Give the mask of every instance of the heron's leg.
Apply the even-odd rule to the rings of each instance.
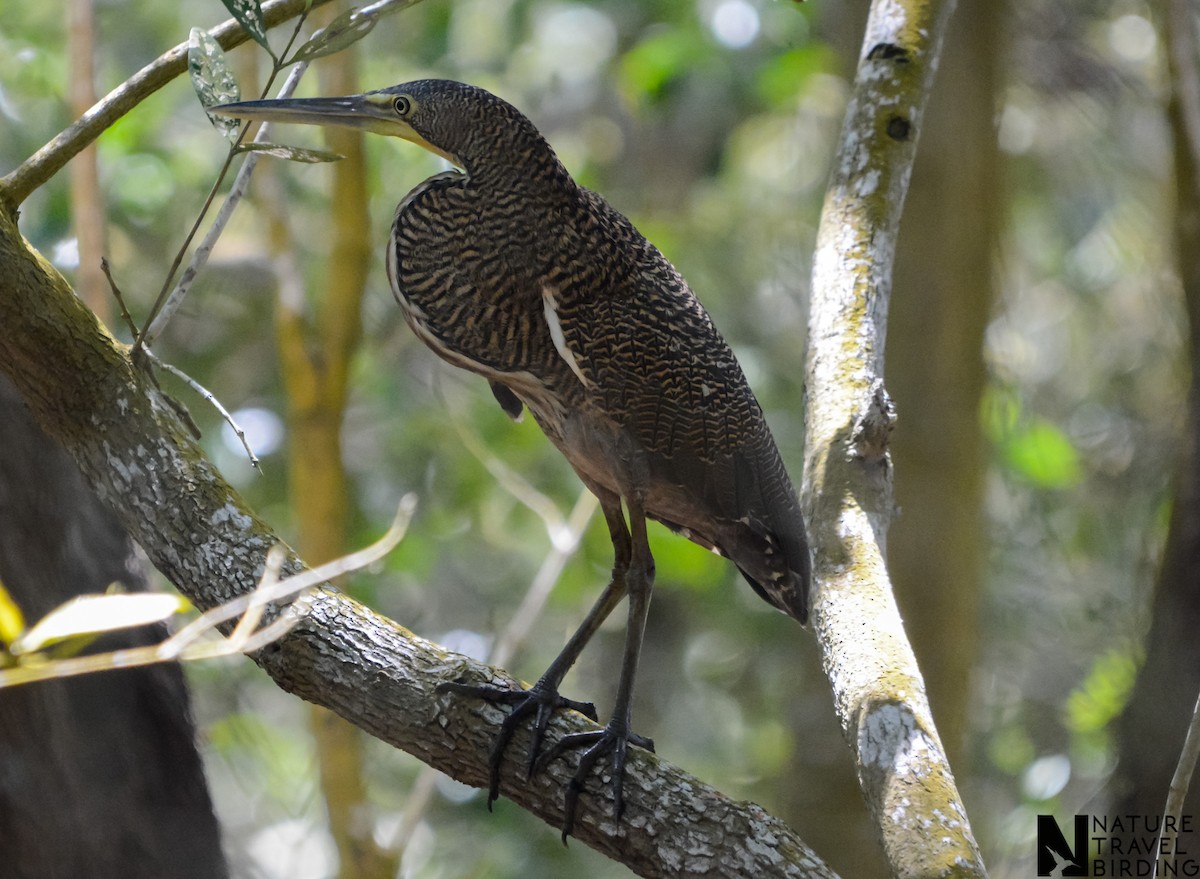
[[[551,761],[568,749],[587,746],[566,792],[562,833],[564,842],[573,829],[578,799],[584,783],[597,761],[607,754],[611,760],[615,820],[619,822],[623,811],[623,778],[628,743],[654,751],[652,740],[631,732],[631,713],[633,690],[653,585],[655,569],[647,538],[645,512],[639,497],[627,501],[632,539],[630,564],[626,576],[629,599],[627,631],[620,678],[613,714],[603,730],[572,734],[561,739],[543,756],[542,765]]]
[[[619,498],[614,494],[593,490],[599,498],[614,547],[614,565],[611,579],[581,624],[543,675],[527,690],[516,690],[488,685],[477,685],[458,682],[440,684],[437,690],[481,697],[490,701],[514,704],[513,710],[504,720],[490,756],[489,807],[499,796],[500,768],[503,756],[518,726],[529,715],[534,714],[531,743],[526,768],[528,774],[532,774],[546,729],[555,709],[565,707],[579,711],[593,720],[597,719],[596,709],[591,703],[574,701],[561,696],[558,689],[563,679],[600,626],[624,596],[631,556],[631,539],[623,517]]]

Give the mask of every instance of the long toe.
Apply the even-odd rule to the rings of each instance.
[[[628,735],[628,741],[634,745],[655,754],[655,745],[651,738],[631,732]]]
[[[454,694],[481,698],[487,701],[508,704],[513,704],[525,701],[528,697],[528,690],[505,687],[489,684],[477,684],[461,681],[443,682],[436,687],[436,692],[441,693],[449,692]]]
[[[568,750],[585,748],[565,793],[562,835],[564,843],[573,831],[580,795],[597,762],[606,755],[610,756],[612,772],[610,783],[612,792],[614,818],[619,823],[624,812],[623,783],[629,743],[653,752],[653,742],[646,737],[630,732],[626,724],[611,721],[604,729],[573,734],[563,737],[544,752],[536,764],[535,771],[540,771]]]
[[[474,684],[462,681],[448,682],[438,685],[438,691],[481,698],[491,702],[513,705],[512,710],[502,723],[489,758],[489,779],[488,810],[499,797],[501,768],[504,756],[518,728],[528,716],[534,715],[531,731],[531,742],[526,764],[527,775],[532,775],[541,764],[538,759],[546,731],[556,709],[567,708],[580,712],[594,721],[598,715],[592,703],[566,699],[559,694],[555,683],[543,678],[527,690],[512,689],[488,684]]]
[[[598,722],[598,714],[594,703],[590,702],[573,700],[559,696],[557,707],[566,708],[573,710],[583,715],[594,722]]]
[[[442,682],[436,688],[436,692],[441,693],[447,692],[480,698],[487,701],[505,704],[520,704],[532,699],[537,702],[547,704],[552,708],[565,708],[579,712],[594,722],[598,721],[598,712],[593,702],[574,700],[561,696],[554,686],[540,681],[529,689],[516,689],[488,684],[475,684],[462,681]]]
[[[613,743],[611,756],[613,804],[614,821],[619,824],[624,811],[623,788],[624,774],[629,736],[616,738]]]

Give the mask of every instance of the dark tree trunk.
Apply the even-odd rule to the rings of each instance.
[[[1175,484],[1174,498],[1164,556],[1151,606],[1151,621],[1145,644],[1146,659],[1138,674],[1132,696],[1118,727],[1118,767],[1112,782],[1114,800],[1109,812],[1118,815],[1156,816],[1162,812],[1200,684],[1200,534],[1200,300],[1200,172],[1194,157],[1200,144],[1189,144],[1177,90],[1167,110],[1173,137],[1177,202],[1174,222],[1176,259],[1187,311],[1191,366],[1191,383],[1183,434],[1185,440]],[[1200,815],[1200,786],[1193,781],[1182,814]],[[1178,71],[1172,67],[1172,81],[1178,90]]]
[[[891,527],[888,555],[899,602],[926,681],[935,720],[953,764],[964,756],[968,725],[970,678],[978,652],[983,545],[982,502],[987,459],[978,413],[986,378],[982,345],[993,299],[992,267],[1002,210],[995,126],[996,68],[1002,7],[991,0],[960,0],[950,27],[938,79],[932,94],[899,241],[888,337],[888,383],[900,416],[891,446],[896,467],[896,501],[902,513]]]
[[[179,666],[167,665],[23,686],[0,692],[0,877],[119,879],[227,876],[217,825],[195,745],[187,691]],[[130,591],[146,588],[127,535],[84,482],[74,462],[34,424],[8,379],[0,377],[0,579],[31,622],[75,594],[103,592],[114,580]],[[162,633],[146,629],[105,638],[106,649],[148,643]]]

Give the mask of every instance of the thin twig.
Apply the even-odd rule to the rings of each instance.
[[[238,649],[243,649],[242,645],[246,644],[257,629],[268,604],[261,596],[281,581],[281,574],[287,555],[286,549],[280,544],[275,544],[268,553],[262,578],[260,588],[251,593],[251,603],[242,615],[228,641]]]
[[[248,122],[241,129],[234,145],[230,148],[206,197],[192,225],[175,255],[164,278],[162,286],[152,305],[146,321],[147,327],[153,324],[165,302],[176,274],[189,247],[214,200],[237,152],[237,148],[241,145],[250,126]],[[135,337],[130,353],[131,358],[136,358],[146,343],[146,331],[142,331]]]
[[[388,531],[377,541],[364,549],[288,578],[262,589],[262,594],[247,593],[208,611],[161,645],[162,652],[171,658],[201,633],[242,614],[254,602],[278,602],[306,589],[337,578],[367,565],[381,558],[403,538],[416,508],[416,496],[409,493],[401,499],[396,515]]]
[[[35,661],[0,670],[0,688],[118,668],[139,667],[167,661],[208,659],[240,653],[251,653],[280,638],[304,617],[294,602],[267,625],[252,631],[261,617],[261,609],[373,563],[391,551],[403,538],[416,507],[415,495],[410,494],[402,498],[395,517],[387,532],[376,542],[361,550],[283,580],[277,578],[287,554],[283,547],[275,546],[269,555],[265,571],[256,589],[205,613],[159,644],[56,660]],[[231,636],[211,643],[199,642],[200,638],[216,630],[219,625],[240,616],[241,620]],[[253,613],[252,623],[246,623]]]
[[[1156,849],[1156,859],[1165,866],[1158,875],[1168,875],[1165,867],[1167,860],[1176,854],[1176,840],[1180,825],[1184,803],[1197,762],[1200,757],[1200,697],[1198,695],[1177,765],[1170,784],[1164,810],[1164,818]]]
[[[259,459],[254,453],[242,428],[220,402],[218,398],[197,381],[178,368],[160,359],[147,347],[143,347],[142,352],[149,361],[177,376],[216,408],[241,442],[253,468],[262,474],[262,470]],[[107,259],[102,258],[101,263],[102,270],[109,283],[111,291],[118,303],[122,317],[136,339],[138,330],[129,312],[120,289],[112,275]]]
[[[181,305],[195,278],[205,265],[212,250],[248,187],[249,183],[261,154],[249,151],[212,225],[193,254],[192,259],[169,296],[163,297],[161,304],[152,309],[147,328],[138,338],[135,347],[152,344]],[[290,72],[277,97],[286,98],[293,94],[308,65],[302,61]],[[254,139],[254,143],[265,143],[269,132],[269,124],[263,123]],[[197,228],[211,202],[211,197],[205,204],[193,230]],[[221,173],[228,168],[228,163],[237,152],[234,146]],[[190,235],[180,250],[181,256],[191,240]],[[220,175],[213,191],[221,184]]]
[[[488,449],[486,445],[469,423],[447,398],[439,381],[435,388],[436,393],[446,406],[450,422],[455,429],[467,450],[482,464],[499,485],[524,506],[541,518],[553,543],[569,537],[566,522],[556,503]]]
[[[596,497],[585,488],[581,493],[565,525],[566,537],[560,541],[552,540],[550,549],[510,621],[489,652],[487,663],[505,668],[524,642],[535,622],[541,617],[549,597],[559,580],[567,562],[575,554],[598,503]],[[403,852],[434,793],[436,779],[441,773],[432,767],[425,766],[409,791],[399,831],[389,845],[394,851]]]
[[[230,192],[226,197],[218,216],[182,277],[168,296],[175,275],[203,220],[210,208],[253,122],[248,120],[242,126],[234,143],[230,148],[198,215],[175,256],[146,320],[145,330],[135,336],[131,357],[135,357],[142,346],[151,344],[180,305],[197,273],[202,269],[246,188],[260,156],[252,151],[243,164]],[[306,62],[295,65],[277,96],[285,99],[292,95],[309,66]],[[272,54],[273,68],[259,97],[265,98],[285,64]],[[290,37],[284,55],[292,48],[309,14],[306,9],[299,17]],[[262,124],[253,142],[265,142],[269,124]]]
[[[214,181],[193,223],[173,259],[145,322],[146,329],[135,338],[130,354],[134,359],[143,346],[153,340],[150,330],[156,326],[159,332],[166,322],[157,320],[170,294],[175,300],[173,310],[178,307],[182,297],[178,287],[172,288],[176,274],[203,221],[216,198],[235,157],[239,154],[241,145],[254,122],[248,121],[241,126],[235,142],[231,145]],[[260,96],[265,99],[282,68],[278,60],[274,65]],[[302,64],[292,71],[284,85],[291,83],[293,91],[308,65]],[[223,224],[214,237],[211,232],[205,239],[210,248],[223,229]],[[199,260],[198,269],[207,259],[207,253],[193,258],[193,266]],[[252,153],[247,162],[252,173],[257,158]],[[185,284],[181,283],[185,293],[193,278],[188,277]],[[301,24],[307,15],[307,11],[301,15]],[[234,205],[241,199],[239,193]],[[228,196],[225,205],[229,204]]]
[[[183,381],[217,410],[239,439],[247,454],[252,467],[262,475],[262,470],[259,459],[253,451],[243,430],[215,395],[186,373],[173,365],[160,359],[148,347],[143,347],[140,352],[155,365],[172,373]]]
[[[489,664],[505,667],[528,635],[534,623],[540,616],[569,559],[574,555],[598,504],[596,497],[589,490],[583,489],[566,523],[562,540],[551,540],[551,549],[544,559],[522,601],[488,657]]]
[[[187,69],[188,44],[184,42],[155,59],[99,101],[78,120],[47,143],[16,169],[0,180],[0,202],[13,213],[29,195],[51,178],[72,158],[132,109]],[[323,5],[330,0],[268,0],[263,6],[264,23],[269,28],[317,6]],[[249,36],[237,21],[229,19],[208,32],[227,51],[248,40]]]
[[[138,329],[128,309],[121,291],[112,275],[110,265],[106,257],[101,257],[100,264],[102,272],[109,284],[112,293],[118,304],[121,316],[130,332],[132,338],[136,338]]]

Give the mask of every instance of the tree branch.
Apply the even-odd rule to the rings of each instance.
[[[186,69],[188,44],[184,42],[163,54],[140,70],[103,98],[71,125],[42,147],[16,169],[0,179],[0,205],[13,214],[28,196],[57,173],[67,162],[95,140],[117,120]],[[329,0],[269,0],[263,4],[263,15],[266,27],[272,27],[301,13],[307,8],[323,5]],[[250,38],[236,21],[229,19],[210,32],[224,50],[229,50]]]
[[[894,877],[984,876],[984,868],[930,712],[921,675],[903,629],[886,569],[886,534],[893,512],[891,464],[887,440],[896,415],[882,382],[885,333],[895,243],[922,116],[952,0],[875,0],[824,206],[814,262],[807,373],[806,499],[816,561],[813,621],[843,731],[857,758],[860,785],[879,829]]]
[[[102,500],[110,505],[159,570],[200,607],[211,607],[254,588],[276,535],[214,470],[154,383],[132,366],[123,347],[107,333],[48,262],[24,243],[10,214],[0,213],[0,369],[10,377],[38,423],[70,453]],[[330,708],[368,732],[475,787],[487,784],[489,751],[505,712],[500,707],[434,693],[438,683],[458,679],[514,683],[501,671],[444,650],[330,589],[309,598],[310,612],[280,643],[263,649],[255,658],[283,689]],[[736,802],[654,755],[635,749],[627,768],[625,817],[619,828],[612,825],[610,800],[598,784],[582,799],[575,830],[579,840],[645,876],[833,876],[791,829],[756,805]],[[512,800],[557,828],[574,759],[563,759],[529,780],[512,760],[505,763],[502,789]],[[578,714],[563,713],[552,724],[554,736],[595,727]],[[285,569],[297,571],[303,564],[291,553]],[[518,752],[529,744],[523,732],[512,745]]]

